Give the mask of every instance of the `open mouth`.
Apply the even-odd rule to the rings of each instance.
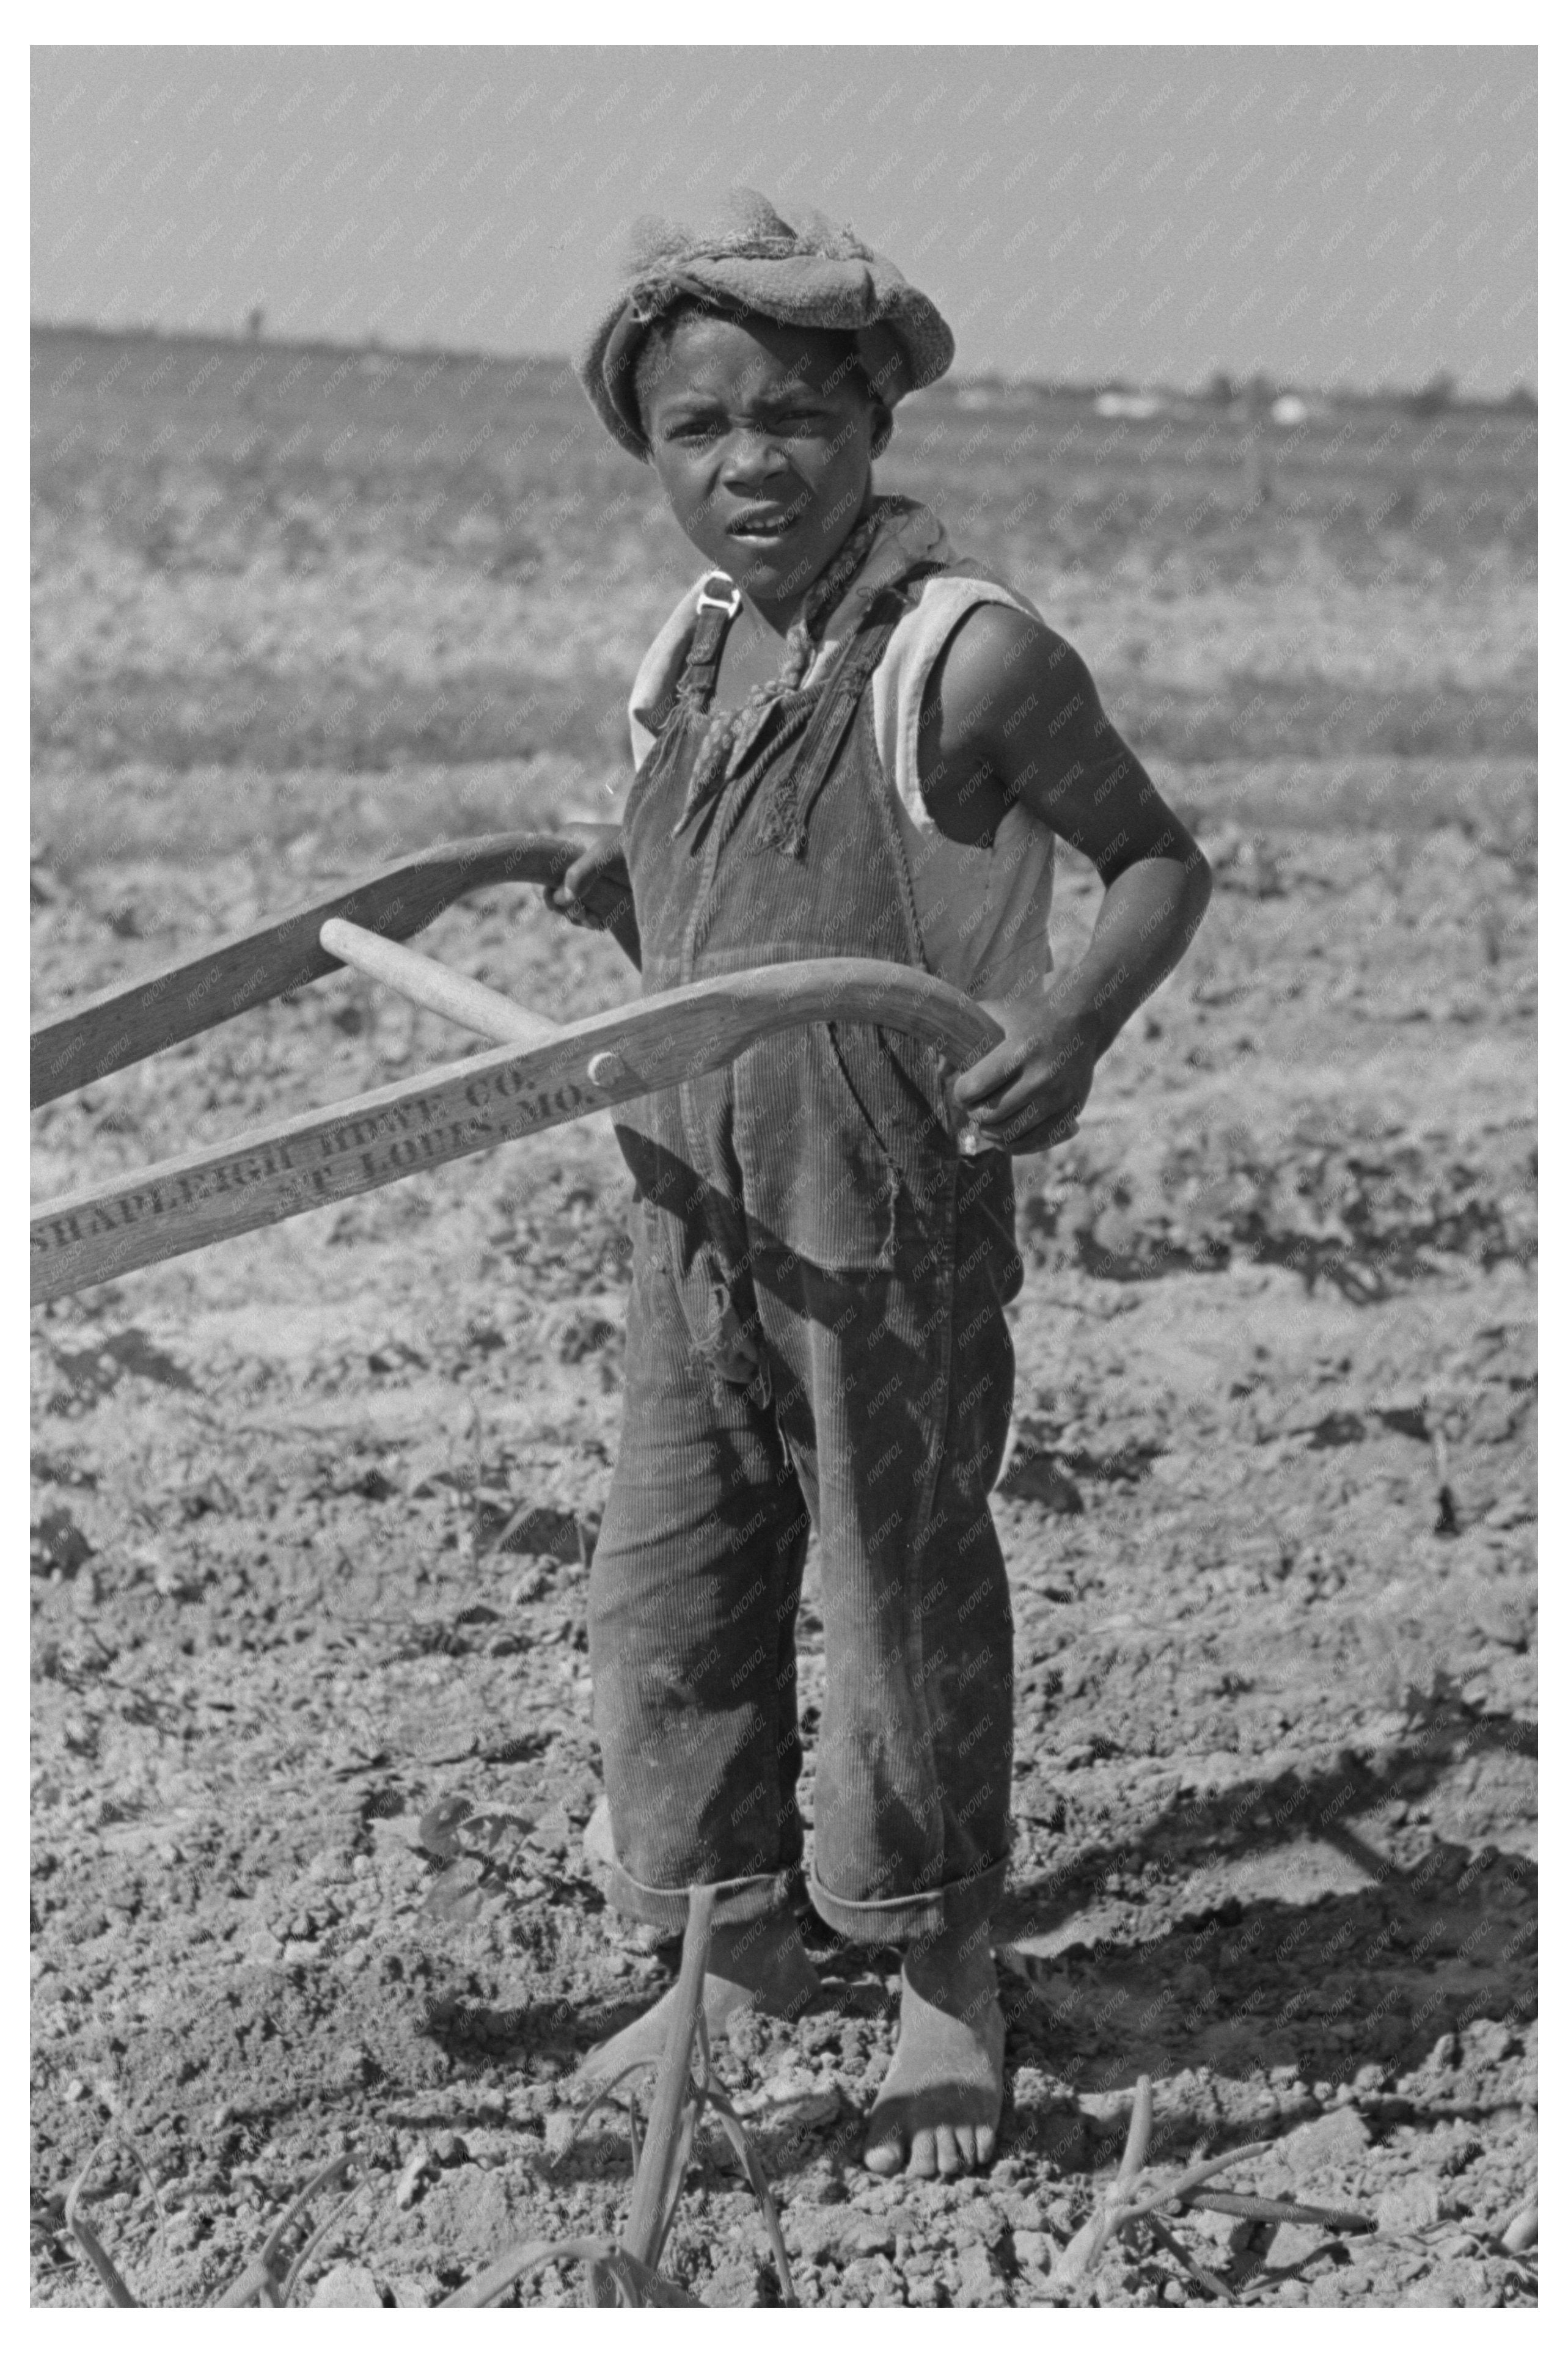
[[[737,517],[726,526],[726,536],[752,544],[771,544],[787,535],[800,519],[797,512],[780,509],[758,509]]]

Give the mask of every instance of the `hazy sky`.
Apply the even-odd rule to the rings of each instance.
[[[1311,383],[1410,383],[1448,368],[1468,390],[1497,391],[1536,376],[1536,53],[1511,48],[121,48],[33,50],[33,317],[236,331],[258,303],[272,333],[514,352],[568,350],[612,276],[627,222],[645,209],[700,216],[706,197],[736,181],[821,206],[892,255],[952,321],[961,370],[1198,384],[1216,366]]]

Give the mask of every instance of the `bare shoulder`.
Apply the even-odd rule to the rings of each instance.
[[[1086,691],[1092,691],[1086,665],[1070,643],[1038,617],[1010,605],[988,602],[976,605],[956,626],[934,668],[928,691],[940,712],[942,741],[987,739],[1045,704],[1057,714]]]
[[[1107,882],[1127,864],[1145,856],[1185,856],[1193,846],[1134,754],[1104,712],[1093,678],[1078,651],[1045,622],[1014,607],[987,603],[963,617],[934,670],[922,717],[920,776],[927,808],[938,830],[965,844],[992,841],[1003,816],[1017,805],[1097,862]]]

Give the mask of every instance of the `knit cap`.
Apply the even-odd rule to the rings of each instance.
[[[851,332],[862,367],[878,397],[890,407],[907,393],[938,380],[950,365],[956,350],[951,331],[928,298],[908,283],[895,265],[813,208],[797,209],[793,225],[758,192],[732,187],[713,220],[699,230],[652,215],[634,222],[620,289],[596,324],[576,361],[577,373],[601,421],[623,448],[641,459],[649,455],[635,393],[637,358],[652,322],[682,297],[698,296],[742,317],[749,313],[784,325]]]

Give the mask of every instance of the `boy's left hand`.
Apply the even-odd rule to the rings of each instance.
[[[1016,1153],[1041,1152],[1069,1139],[1088,1097],[1097,1060],[1107,1041],[1071,999],[1071,992],[1059,983],[1050,991],[1006,1000],[980,1000],[983,1008],[1004,1029],[1003,1039],[952,1083],[952,1099],[986,1147],[999,1147]]]

